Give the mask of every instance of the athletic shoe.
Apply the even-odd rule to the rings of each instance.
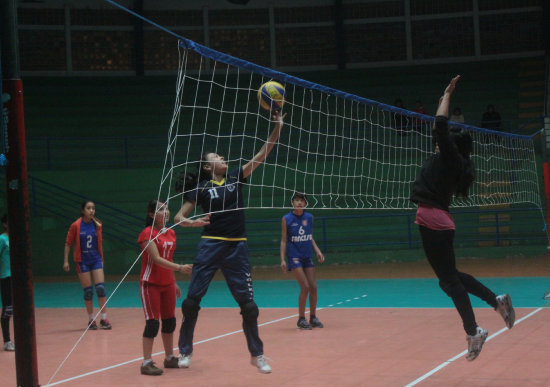
[[[550,290],[549,290],[543,295],[543,299],[546,300],[550,300]]]
[[[110,323],[108,319],[101,319],[100,322],[100,328],[103,329],[108,330],[112,329],[112,325]]]
[[[496,311],[498,311],[504,320],[507,326],[510,330],[514,326],[515,320],[515,311],[512,305],[512,302],[509,294],[504,294],[496,297],[497,302],[497,306]]]
[[[472,335],[467,335],[468,347],[468,352],[465,358],[469,361],[472,361],[477,358],[481,351],[483,345],[486,340],[488,335],[488,331],[478,326],[476,329],[476,335],[470,336]]]
[[[298,320],[297,325],[298,328],[304,330],[311,330],[312,328],[310,324],[308,323],[304,317],[300,317]]]
[[[14,342],[9,341],[4,343],[4,347],[3,347],[5,351],[15,351],[15,347],[13,343]]]
[[[95,320],[90,320],[88,324],[88,329],[91,330],[97,330],[98,328],[96,323]]]
[[[141,374],[145,375],[156,376],[161,375],[163,374],[163,370],[155,366],[154,362],[150,362],[145,365],[142,365],[140,369],[141,373]]]
[[[254,367],[255,365],[261,373],[271,373],[272,371],[271,367],[270,366],[267,361],[267,358],[263,355],[261,355],[256,357],[252,356],[251,359],[251,363]]]
[[[309,323],[312,328],[323,328],[324,326],[322,322],[315,316],[314,316],[310,318]]]
[[[180,354],[178,358],[178,368],[189,368],[191,364],[191,358],[192,354],[186,355],[184,355]]]
[[[173,356],[172,358],[168,359],[165,358],[164,361],[164,368],[179,368],[179,364],[178,358]]]

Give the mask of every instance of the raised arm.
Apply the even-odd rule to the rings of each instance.
[[[186,201],[181,207],[177,214],[175,215],[174,219],[174,223],[182,227],[201,227],[210,224],[210,213],[205,216],[197,219],[188,219],[187,217],[196,206],[196,203],[192,201]]]
[[[286,115],[286,113],[282,115],[279,111],[276,111],[273,116],[273,120],[275,124],[273,129],[268,139],[257,154],[246,164],[243,167],[243,178],[248,177],[267,157],[273,148],[279,137],[281,130],[283,126],[283,121]]]
[[[449,110],[450,100],[451,96],[454,91],[456,84],[460,78],[460,75],[457,75],[451,80],[449,84],[446,88],[443,95],[440,99],[438,108],[435,116],[442,116],[449,117]]]

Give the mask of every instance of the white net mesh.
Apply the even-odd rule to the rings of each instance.
[[[407,209],[415,207],[409,199],[413,183],[425,159],[434,152],[431,132],[432,118],[420,115],[334,90],[287,76],[277,81],[285,85],[286,93],[283,113],[287,113],[285,124],[277,145],[263,164],[248,178],[244,198],[244,208],[289,208],[291,195],[296,191],[308,193],[310,209]],[[176,103],[169,135],[169,144],[160,197],[182,201],[184,196],[174,190],[174,180],[181,171],[194,171],[203,152],[213,152],[225,157],[230,170],[248,162],[265,142],[273,126],[268,112],[260,107],[256,95],[260,85],[271,79],[260,72],[206,58],[191,50],[181,49]],[[469,128],[474,139],[473,159],[478,174],[468,199],[454,200],[453,207],[461,207],[521,203],[532,203],[540,208],[540,198],[533,139],[529,137],[483,131],[477,128]]]

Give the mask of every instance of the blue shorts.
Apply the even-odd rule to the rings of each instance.
[[[76,267],[78,273],[86,273],[95,270],[99,269],[103,269],[102,261],[100,260],[95,260],[97,261],[89,262],[77,262]]]
[[[314,267],[314,263],[313,262],[312,257],[304,258],[305,257],[301,257],[299,258],[289,258],[287,259],[288,265],[288,271],[291,271],[292,269],[299,268],[309,268]]]

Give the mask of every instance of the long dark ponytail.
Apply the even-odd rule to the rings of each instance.
[[[158,203],[158,200],[154,199],[156,200],[152,200],[148,203],[146,217],[145,222],[145,227],[152,226],[154,222],[154,217],[151,217],[150,214],[153,213],[153,215],[156,211]]]
[[[206,152],[202,154],[200,161],[197,164],[196,168],[196,172],[186,172],[184,171],[180,172],[175,184],[175,188],[176,192],[182,192],[191,190],[195,188],[201,181],[211,179],[212,177],[210,173],[203,168],[209,162],[207,157],[210,152]]]
[[[476,172],[475,171],[475,166],[470,157],[473,149],[473,141],[471,135],[466,131],[455,128],[450,130],[450,136],[464,160],[460,173],[456,190],[454,194],[458,197],[467,198],[469,189],[475,179]]]

